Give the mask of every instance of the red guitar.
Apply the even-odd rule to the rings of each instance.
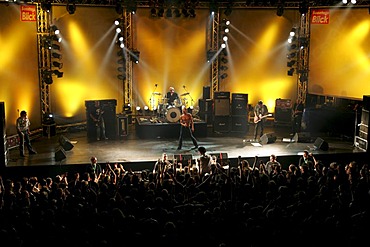
[[[268,114],[260,117],[256,115],[254,117],[254,123],[258,123],[259,122],[263,119],[267,117],[272,116],[272,114]]]

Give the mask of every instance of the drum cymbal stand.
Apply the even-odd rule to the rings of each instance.
[[[194,105],[194,101],[192,97],[191,96],[190,92],[188,92],[185,85],[183,85],[183,87],[186,93],[182,94],[182,96],[186,96],[189,95],[191,102],[191,104],[189,105],[193,106]],[[184,106],[187,107],[187,105]]]

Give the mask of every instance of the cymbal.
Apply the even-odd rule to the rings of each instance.
[[[190,94],[188,93],[184,93],[179,96],[185,96]]]
[[[158,92],[154,92],[151,94],[156,95],[160,95],[162,94]]]

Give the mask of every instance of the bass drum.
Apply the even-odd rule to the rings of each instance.
[[[168,110],[166,114],[166,119],[170,122],[175,122],[179,121],[180,117],[181,117],[181,113],[179,109],[175,107],[173,107],[169,109]]]

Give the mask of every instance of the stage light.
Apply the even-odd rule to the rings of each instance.
[[[146,111],[150,110],[149,109],[149,108],[146,104],[144,107],[145,112]]]
[[[289,59],[296,57],[297,54],[295,53],[297,52],[293,52],[287,55],[288,60]]]
[[[158,15],[157,13],[158,17],[163,17],[164,13],[164,9],[162,8],[161,7],[158,11]]]
[[[123,30],[119,27],[116,28],[116,33],[121,33],[122,31]]]
[[[141,110],[141,107],[140,106],[136,106],[136,110],[139,111]]]
[[[292,37],[296,35],[297,29],[293,27],[290,32],[290,36]]]
[[[280,17],[281,16],[284,14],[284,8],[283,4],[279,4],[277,7],[277,10],[276,15]]]
[[[175,9],[174,12],[175,17],[181,17],[181,13],[180,13],[179,9]]]
[[[222,65],[222,67],[221,65],[219,69],[222,70],[227,70],[229,68],[226,66]]]
[[[228,60],[224,57],[222,57],[221,60],[221,62],[226,63],[228,63]]]
[[[226,35],[224,35],[222,39],[223,39],[223,41],[227,42],[228,40],[228,36]]]
[[[135,50],[130,53],[132,61],[137,64],[139,63],[139,60],[140,52]]]
[[[216,55],[216,52],[211,50],[208,50],[207,53],[207,62],[213,61]]]
[[[63,77],[63,75],[64,73],[57,70],[53,70],[53,74],[54,74],[59,78]]]
[[[53,61],[52,63],[54,68],[55,67],[56,67],[60,69],[63,67],[63,63],[57,62],[58,61]]]
[[[56,34],[56,35],[60,33],[60,31],[56,25],[52,25],[51,27],[51,31],[55,34]]]
[[[288,76],[293,76],[294,72],[294,68],[292,68],[288,70],[287,73]]]
[[[121,21],[121,19],[117,18],[114,22],[114,23],[116,26],[120,25]]]
[[[151,8],[151,12],[150,10],[151,14],[152,17],[157,17],[157,12],[155,8]]]
[[[44,11],[49,12],[50,12],[51,8],[51,2],[49,1],[45,1],[41,3],[41,7]]]
[[[51,54],[53,58],[62,59],[62,55],[58,53],[54,52],[51,53],[53,54]]]
[[[183,16],[185,17],[189,17],[189,14],[187,9],[183,8],[182,11]]]
[[[196,14],[194,9],[190,9],[189,12],[189,14],[191,18],[195,18],[196,16]]]
[[[70,3],[68,2],[66,6],[67,11],[70,15],[74,14],[76,10],[76,6],[75,3]]]
[[[227,75],[229,74],[225,73],[221,75],[220,78],[223,79],[227,78],[229,76]]]
[[[226,44],[224,43],[222,43],[221,46],[222,49],[226,48]]]
[[[166,11],[166,17],[168,18],[172,17],[172,11],[169,7]]]
[[[297,62],[294,60],[289,61],[287,63],[287,67],[291,67]]]

